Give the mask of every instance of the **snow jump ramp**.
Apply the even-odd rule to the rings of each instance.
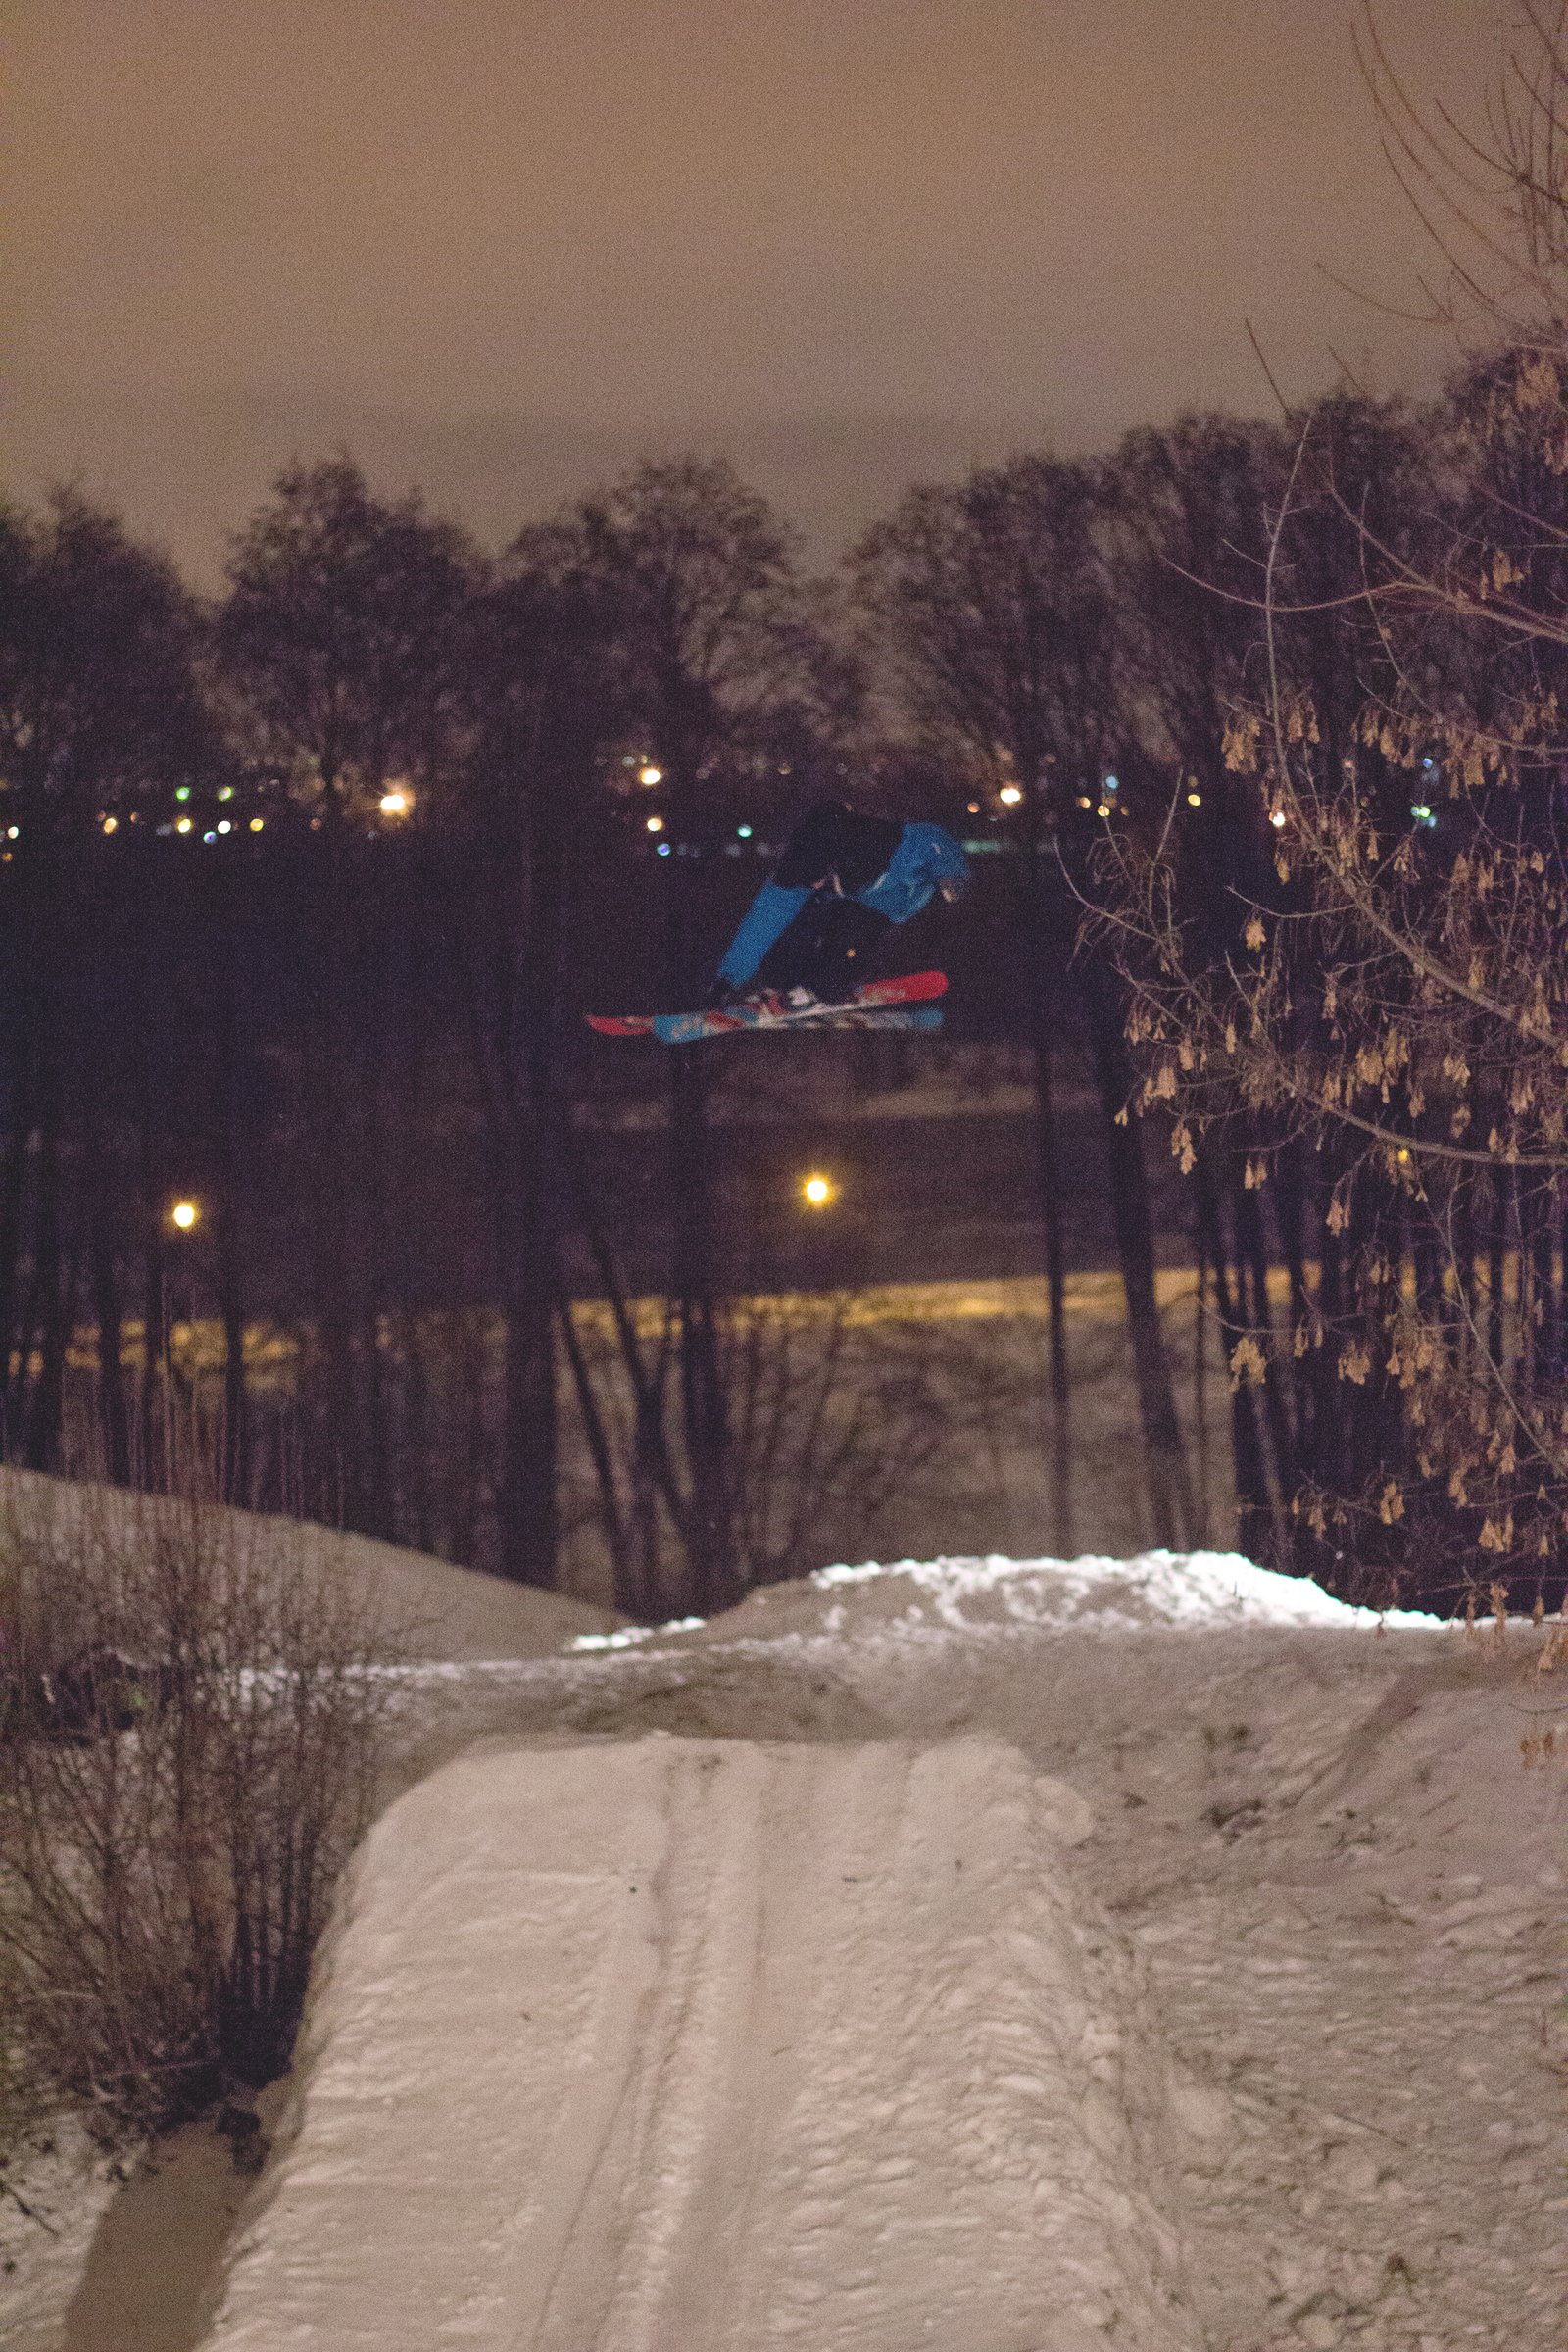
[[[491,1744],[468,1751],[399,1800],[366,1842],[319,1968],[280,2148],[232,2251],[209,2343],[222,2351],[762,2352],[787,2345],[808,2352],[1180,2352],[1193,2343],[1172,2237],[1151,2194],[1163,2129],[1159,2073],[1129,2030],[1135,2009],[1120,1948],[1074,1894],[1065,1849],[1087,1827],[1082,1800],[996,1740],[797,1746],[652,1735],[635,1740]]]

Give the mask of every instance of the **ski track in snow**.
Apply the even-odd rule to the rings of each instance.
[[[406,1795],[371,1836],[313,2006],[297,2131],[234,2257],[212,2345],[227,2352],[330,2344],[338,2352],[453,2346],[526,2352],[876,2352],[930,2343],[945,2352],[1086,2352],[1108,2343],[1170,2352],[1199,2343],[1184,2309],[1174,2232],[1148,2196],[1163,2123],[1138,2044],[1140,2021],[1126,1955],[1077,1897],[1065,1848],[1088,1825],[1083,1802],[997,1740],[797,1746],[655,1736],[632,1741],[470,1750]]]

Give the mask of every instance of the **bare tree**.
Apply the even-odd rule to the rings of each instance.
[[[1081,867],[1084,847],[1131,734],[1103,547],[1102,485],[1093,467],[1031,455],[949,488],[920,488],[863,541],[854,564],[858,591],[891,650],[904,704],[930,753],[956,765],[973,790],[1005,797],[1018,857],[1012,868],[1033,1059],[1050,1328],[1051,1470],[1055,1543],[1066,1552],[1073,1546],[1069,1371],[1064,1307],[1065,1263],[1054,1067],[1061,997],[1075,984],[1104,1112],[1110,1188],[1142,1417],[1151,1510],[1157,1540],[1173,1545],[1200,1536],[1154,1291],[1152,1229],[1140,1137],[1123,1116],[1133,1081],[1122,1039],[1120,995],[1109,968],[1092,959],[1070,966],[1078,913],[1062,874]]]
[[[461,626],[480,566],[457,529],[428,516],[416,496],[395,504],[377,500],[349,459],[287,470],[235,544],[215,636],[220,674],[250,750],[279,769],[320,834],[312,956],[318,1015],[302,1036],[304,1112],[317,1165],[312,1232],[327,1392],[327,1447],[336,1458],[348,1523],[374,1534],[393,1530],[378,1266],[367,1263],[363,1237],[375,1226],[364,1213],[382,1179],[374,1130],[373,1030],[356,1012],[364,978],[354,952],[363,927],[348,849],[350,827],[371,817],[388,795],[416,816],[421,793],[449,757]]]
[[[499,575],[469,611],[464,677],[465,755],[436,800],[429,845],[446,878],[450,955],[459,973],[488,1147],[491,1210],[506,1338],[498,1515],[502,1572],[546,1587],[556,1582],[562,1340],[574,1370],[560,1240],[569,1210],[566,1026],[577,1010],[570,966],[584,907],[585,876],[606,821],[599,808],[598,773],[618,708],[611,673],[612,622],[605,593],[585,562],[580,534],[553,527],[523,533]],[[579,1404],[592,1433],[599,1409],[591,1388],[578,1379]]]
[[[1122,871],[1150,1096],[1177,1106],[1177,1150],[1195,1159],[1225,1127],[1242,1140],[1253,1195],[1303,1149],[1323,1173],[1322,1267],[1287,1330],[1253,1316],[1232,1350],[1238,1382],[1267,1381],[1284,1355],[1312,1358],[1352,1396],[1356,1444],[1306,1448],[1291,1504],[1300,1561],[1375,1588],[1461,1593],[1481,1577],[1542,1592],[1559,1580],[1568,1474],[1562,1258],[1564,952],[1568,928],[1563,795],[1568,587],[1559,292],[1564,17],[1527,9],[1519,51],[1480,138],[1415,109],[1374,38],[1368,61],[1393,149],[1447,258],[1438,313],[1508,338],[1461,376],[1446,416],[1428,423],[1437,461],[1416,497],[1405,427],[1390,432],[1359,489],[1343,465],[1343,411],[1293,421],[1248,607],[1257,660],[1229,699],[1226,764],[1273,849],[1273,872],[1234,892],[1231,939],[1203,940],[1169,851]]]
[[[582,504],[575,525],[612,610],[624,706],[658,784],[649,806],[664,817],[662,986],[672,1005],[701,1002],[711,976],[711,928],[700,896],[701,868],[689,854],[710,828],[732,781],[799,693],[806,626],[788,537],[763,502],[724,465],[688,460],[641,467],[612,489]],[[678,1389],[682,1448],[690,1483],[682,1533],[690,1569],[692,1605],[704,1614],[733,1598],[731,1443],[721,1359],[709,1054],[700,1045],[669,1055],[671,1260],[669,1348],[647,1370],[644,1421],[648,1445],[670,1371]],[[657,1445],[643,1479],[648,1495],[661,1484]]]
[[[0,1037],[11,1082],[0,1174],[0,1366],[8,1445],[41,1468],[57,1457],[66,1352],[80,1274],[85,1271],[99,1336],[105,1428],[112,1475],[129,1478],[131,1415],[121,1364],[126,1234],[118,1215],[125,1168],[134,1161],[137,1109],[124,1083],[119,990],[146,949],[110,869],[110,837],[153,816],[179,784],[213,764],[217,740],[197,678],[200,616],[168,562],[129,539],[116,518],[71,492],[56,493],[41,514],[0,511],[0,892],[5,904],[5,985],[0,994]]]

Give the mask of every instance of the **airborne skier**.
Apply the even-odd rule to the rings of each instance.
[[[725,953],[705,1010],[649,1014],[587,1014],[589,1025],[601,1034],[623,1037],[652,1035],[672,1046],[746,1030],[795,1026],[862,1026],[930,1030],[941,1026],[942,1012],[931,1001],[947,991],[947,977],[938,970],[881,979],[875,974],[881,949],[893,928],[916,915],[937,893],[954,900],[967,884],[968,864],[960,844],[941,826],[924,821],[903,824],[858,813],[837,800],[814,803],[799,820],[771,877],[761,885]]]
[[[711,1003],[719,1006],[757,987],[781,992],[794,1003],[841,1004],[874,976],[882,948],[893,927],[915,916],[938,892],[951,901],[966,887],[969,866],[960,844],[941,826],[923,821],[904,824],[857,812],[841,800],[814,803],[799,820],[771,877],[762,884],[722,957]]]

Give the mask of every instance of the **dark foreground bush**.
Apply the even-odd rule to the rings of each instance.
[[[201,1502],[7,1479],[0,1491],[0,2112],[85,2104],[107,2138],[146,2132],[206,2104],[231,2082],[261,2084],[286,2065],[336,1874],[368,1822],[392,1722],[391,1644],[354,1582],[336,1572],[333,1538],[312,1529],[292,1532]]]

